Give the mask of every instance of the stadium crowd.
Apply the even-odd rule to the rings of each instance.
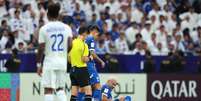
[[[0,19],[1,23],[0,28],[0,51],[2,54],[7,53],[11,53],[13,49],[17,49],[20,53],[37,52],[36,48],[38,45],[37,41],[38,35],[38,29],[43,25],[48,22],[46,13],[48,3],[53,2],[59,2],[62,6],[61,15],[60,19],[65,23],[69,24],[73,31],[74,36],[78,35],[77,34],[77,30],[82,26],[91,25],[98,25],[100,29],[100,33],[97,41],[96,52],[100,54],[110,53],[111,54],[137,54],[144,55],[148,49],[152,55],[168,55],[169,52],[181,51],[187,55],[200,55],[201,53],[201,1],[197,0],[0,0]]]

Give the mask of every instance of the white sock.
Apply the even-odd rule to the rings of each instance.
[[[56,94],[59,101],[67,101],[67,97],[65,91],[63,90],[59,90]]]
[[[54,101],[54,97],[53,94],[46,94],[44,95],[45,99],[44,97],[45,101]]]

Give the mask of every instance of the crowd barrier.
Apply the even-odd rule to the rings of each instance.
[[[120,74],[121,73],[141,73],[143,68],[145,58],[144,56],[136,55],[112,55],[113,57],[117,59],[119,64],[118,65]],[[34,54],[20,54],[18,56],[21,61],[21,66],[20,64],[19,72],[35,72],[36,70],[36,55]],[[190,73],[193,74],[198,72],[198,66],[197,62],[200,61],[200,57],[194,56],[188,56],[184,58],[185,62],[184,69],[182,72],[186,73]],[[12,56],[8,54],[0,54],[0,72],[6,71],[5,67],[4,66],[7,60],[8,59]],[[166,56],[153,56],[153,58],[155,62],[156,66],[155,73],[158,73],[160,70],[160,64],[163,60],[167,58]],[[108,68],[97,68],[99,72],[108,72]],[[105,56],[101,55],[99,56],[103,57]],[[99,67],[99,65],[96,66]],[[107,61],[106,64],[107,66]]]
[[[117,79],[118,83],[117,87],[114,89],[113,94],[113,98],[117,98],[121,96],[125,96],[127,95],[131,96],[132,100],[133,101],[188,101],[200,101],[201,97],[201,80],[200,75],[188,75],[180,74],[182,75],[170,74],[164,74],[166,75],[158,74],[100,74],[101,82],[101,84],[104,84],[108,79],[112,77]],[[0,73],[0,100],[3,101],[43,101],[43,95],[44,91],[40,81],[42,79],[35,73],[16,73],[18,74],[12,73],[13,74],[7,73]],[[69,76],[70,75],[66,74],[66,83],[65,90],[67,93],[68,101],[69,101],[70,95],[71,89],[70,91],[71,86]]]

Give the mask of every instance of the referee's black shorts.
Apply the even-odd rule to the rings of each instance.
[[[70,71],[70,73],[71,85],[74,86],[84,87],[90,85],[90,78],[87,67],[77,68],[79,67],[72,67]]]

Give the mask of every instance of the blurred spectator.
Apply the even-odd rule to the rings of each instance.
[[[152,2],[152,7],[153,9],[148,13],[148,17],[151,18],[151,16],[156,16],[156,20],[159,20],[159,9],[160,9],[157,3],[156,2]]]
[[[144,41],[142,39],[142,35],[139,33],[138,33],[135,35],[134,49],[136,45],[135,44],[138,42]]]
[[[199,0],[192,0],[194,1],[186,0],[121,0],[56,0],[58,1],[52,0],[6,0],[4,1],[0,1],[0,12],[1,10],[0,19],[1,23],[0,30],[0,41],[2,36],[2,34],[5,28],[9,32],[15,33],[17,30],[18,38],[15,38],[15,41],[9,41],[8,43],[12,43],[16,45],[10,44],[12,48],[18,46],[18,40],[22,40],[26,47],[28,51],[32,51],[37,45],[37,37],[32,33],[36,33],[41,23],[45,24],[48,20],[47,19],[47,4],[54,2],[59,2],[61,5],[61,16],[66,16],[64,22],[70,25],[72,29],[75,37],[77,34],[77,30],[80,26],[91,25],[98,25],[101,30],[101,34],[110,33],[112,40],[108,40],[100,43],[100,47],[102,51],[103,42],[106,49],[108,53],[111,48],[113,54],[118,53],[118,51],[115,46],[114,41],[119,38],[121,32],[125,32],[125,38],[128,43],[129,51],[133,51],[137,42],[141,41],[145,41],[152,54],[158,51],[152,52],[159,49],[155,48],[157,43],[162,43],[162,50],[172,51],[179,50],[189,53],[189,50],[184,43],[182,47],[181,43],[185,42],[184,36],[182,33],[183,30],[187,28],[189,29],[189,34],[192,39],[192,43],[188,46],[193,56],[200,53],[200,40],[198,26],[201,26],[201,17],[199,4],[201,3]],[[152,40],[152,33],[155,33],[156,35],[156,43]],[[141,37],[135,38],[136,34],[141,32]],[[171,41],[167,41],[167,36],[171,37]],[[16,36],[15,34],[10,36]],[[105,34],[104,37],[108,37]],[[154,43],[154,48],[153,45],[153,41]],[[0,44],[6,43],[4,42]]]
[[[17,49],[19,53],[25,53],[26,49],[24,43],[23,42],[19,42],[17,48]]]
[[[100,18],[97,22],[97,26],[98,24],[99,28],[102,28],[103,31],[103,26],[103,24],[106,19],[106,17],[103,11],[102,11],[98,14],[100,14]],[[102,34],[103,32],[102,30]]]
[[[184,52],[185,52],[185,48],[182,42],[182,36],[178,34],[178,35],[175,36],[175,44],[176,50],[178,50]]]
[[[107,53],[104,55],[104,57],[106,62],[106,66],[108,70],[109,73],[116,73],[120,72],[120,68],[119,61],[114,57]]]
[[[95,49],[96,53],[99,54],[105,54],[107,51],[105,44],[105,34],[99,34],[99,36],[97,40],[97,45]]]
[[[145,49],[144,51],[143,46],[141,40],[140,42],[137,42],[135,48],[132,52],[135,56],[135,54],[141,55],[145,55]]]
[[[201,3],[201,1],[197,0],[194,0],[193,4],[192,5],[192,6],[194,9],[196,13],[201,13],[201,7],[199,6]]]
[[[159,29],[160,30],[158,30],[155,32],[156,34],[157,41],[161,43],[163,46],[163,48],[167,48],[167,36],[168,34],[166,30],[165,31],[165,26],[163,25],[161,25]]]
[[[152,51],[152,55],[162,56],[167,55],[169,51],[168,50],[168,49],[164,47],[162,43],[158,42],[160,43],[157,43],[157,48],[153,50]]]
[[[120,37],[115,40],[115,44],[117,51],[118,54],[127,54],[129,50],[127,42],[125,37],[125,33],[121,32],[120,33]]]
[[[2,30],[2,36],[0,40],[0,50],[6,49],[5,48],[5,47],[9,39],[9,34],[8,36],[9,32],[6,30]]]
[[[14,18],[12,18],[10,22],[11,26],[11,30],[12,32],[17,31],[18,31],[19,35],[19,37],[20,39],[29,41],[29,34],[27,37],[27,34],[25,30],[25,26],[23,25],[25,25],[22,19],[21,17],[20,19],[20,11],[19,10],[15,10],[14,14]]]
[[[75,8],[75,12],[74,10],[73,16],[75,17],[79,15],[80,16],[80,20],[85,20],[86,16],[84,11],[81,9],[80,8],[80,4],[78,3],[76,3]]]
[[[154,33],[151,34],[151,39],[149,39],[147,43],[148,43],[148,47],[152,55],[154,52],[156,48],[157,50],[157,43],[158,43],[156,39],[156,34]]]
[[[148,44],[144,41],[142,41],[142,46],[146,53],[146,51],[149,51]]]
[[[16,56],[18,55],[17,50],[13,50],[12,53],[12,57],[6,61],[5,66],[7,68],[7,72],[11,73],[15,73],[19,72],[19,67],[21,63],[21,60]]]
[[[143,10],[138,7],[137,7],[133,9],[131,14],[132,18],[131,16],[131,21],[135,22],[139,24],[142,23],[140,22],[142,18],[144,15],[143,11],[141,11]]]
[[[7,43],[5,47],[1,52],[1,54],[11,54],[12,52],[12,45]]]
[[[6,20],[2,20],[1,22],[0,31],[0,40],[1,38],[3,33],[6,29],[9,33],[10,31],[10,27],[7,22]]]
[[[190,6],[190,4],[188,0],[184,1],[185,0],[181,0],[178,6],[177,8],[176,6],[175,14],[177,14],[178,15],[188,11],[188,10]]]
[[[151,36],[151,22],[150,21],[146,21],[145,27],[141,30],[142,39],[147,42],[150,40]]]
[[[151,51],[146,51],[145,57],[144,66],[143,72],[148,73],[153,73],[155,71],[156,65],[155,67],[155,62],[150,52]]]
[[[15,47],[18,51],[22,52],[26,52],[24,51],[26,46],[27,46],[25,41],[21,39],[20,40],[19,33],[18,31],[14,31],[12,34],[14,35],[15,44],[14,45],[14,49]]]
[[[110,54],[114,54],[117,53],[117,50],[115,46],[115,42],[113,41],[109,32],[104,34],[106,34],[105,44],[106,50],[106,52]]]
[[[1,14],[0,12],[0,18],[1,18],[7,15],[8,13],[7,14],[6,3],[5,5],[6,1],[5,0],[1,0],[0,3],[0,10]]]
[[[176,27],[177,22],[176,15],[174,14],[172,14],[170,18],[169,17],[166,27],[167,25],[167,30],[168,32],[173,33],[173,29],[177,28]],[[171,35],[173,34],[169,34]]]
[[[96,13],[93,13],[92,16],[91,20],[90,20],[88,25],[95,25],[97,21],[97,17]]]
[[[128,42],[129,48],[131,50],[133,50],[134,46],[133,48],[135,40],[135,36],[138,32],[139,33],[138,27],[136,22],[135,22],[131,23],[131,24],[125,31],[125,35]]]
[[[186,51],[184,51],[188,54],[186,55],[194,55],[195,54],[194,45],[192,38],[190,36],[189,29],[185,29],[183,32],[183,36],[184,38],[183,42],[182,42],[184,46]]]
[[[119,39],[119,34],[120,36],[119,31],[119,25],[117,24],[113,24],[112,29],[110,32],[112,40],[115,41],[118,37]]]
[[[105,54],[107,52],[106,49],[105,45],[104,40],[99,40],[97,45],[96,52],[98,54]]]

